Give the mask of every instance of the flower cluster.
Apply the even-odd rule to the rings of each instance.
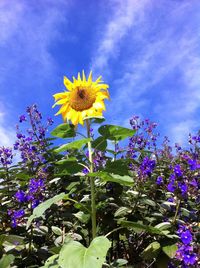
[[[19,129],[19,126],[17,126],[17,140],[14,145],[14,150],[19,151],[22,160],[22,164],[23,168],[27,169],[30,174],[31,171],[32,177],[27,185],[17,191],[14,196],[16,203],[20,209],[14,209],[7,211],[11,218],[11,223],[14,228],[20,223],[22,223],[25,212],[21,207],[28,207],[31,211],[44,199],[45,187],[45,182],[48,175],[48,169],[49,165],[47,160],[45,156],[48,145],[46,141],[46,133],[48,129],[48,126],[52,125],[53,122],[51,118],[48,118],[47,121],[46,126],[43,126],[42,121],[42,115],[38,110],[36,105],[31,105],[33,106],[27,107],[27,115],[21,115],[19,119],[20,124],[28,120],[32,128],[27,130],[27,135],[23,134]]]
[[[192,246],[193,238],[191,231],[185,226],[180,226],[177,232],[179,236],[181,241],[178,245],[178,249],[176,253],[176,258],[181,261],[183,265],[182,267],[194,267],[194,266],[197,262],[197,255],[194,251],[193,244]]]
[[[155,160],[152,160],[147,156],[145,157],[144,158],[141,164],[140,163],[138,174],[141,178],[150,177],[156,165],[156,164]]]
[[[136,130],[136,134],[132,136],[129,140],[128,150],[127,152],[130,158],[135,158],[139,155],[139,150],[143,150],[146,149],[151,150],[151,149],[155,150],[157,137],[159,136],[159,133],[154,133],[154,129],[156,128],[157,124],[152,122],[148,119],[143,120],[141,121],[138,116],[133,116],[130,121],[130,126],[131,124],[132,129]]]
[[[7,168],[6,167],[12,163],[13,156],[12,151],[12,149],[7,147],[0,147],[0,163],[3,167]]]
[[[21,154],[22,161],[24,164],[29,163],[36,167],[42,163],[44,164],[45,162],[44,154],[45,152],[45,146],[47,146],[47,144],[45,136],[49,126],[53,124],[53,120],[50,118],[47,119],[47,123],[46,126],[43,126],[42,121],[42,116],[38,109],[36,105],[32,105],[32,106],[27,107],[27,115],[21,115],[19,119],[20,124],[21,123],[29,120],[31,127],[32,128],[27,130],[27,135],[22,134],[19,129],[19,126],[17,126],[17,140],[14,145],[14,149],[20,151],[20,156]]]

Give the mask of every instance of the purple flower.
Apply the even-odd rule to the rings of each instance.
[[[178,185],[181,191],[181,193],[184,197],[187,193],[188,188],[186,184],[182,183],[179,183]]]
[[[190,244],[192,240],[192,235],[189,230],[185,230],[187,231],[182,232],[180,237],[182,242],[186,245]]]
[[[32,207],[33,209],[38,206],[40,201],[37,199],[36,199],[32,201]]]
[[[26,195],[24,191],[20,190],[16,192],[15,196],[18,202],[23,202],[27,201]]]
[[[184,255],[183,260],[186,265],[194,265],[196,263],[197,259],[197,255],[194,253],[187,253],[185,254]]]
[[[140,170],[139,174],[140,173],[144,175],[150,176],[154,169],[156,164],[155,160],[151,160],[149,157],[145,157],[142,162],[139,168]]]
[[[9,166],[12,162],[13,155],[12,153],[12,149],[7,147],[0,147],[0,164],[5,167],[7,167],[8,164]]]
[[[22,123],[24,121],[26,121],[26,116],[25,115],[21,115],[19,118],[19,122]]]
[[[44,190],[45,186],[44,184],[44,180],[42,179],[38,179],[32,178],[29,183],[29,193],[32,193],[33,194],[39,191]]]
[[[159,176],[156,181],[156,184],[161,185],[163,182],[163,178],[160,176]]]
[[[176,188],[173,182],[170,182],[167,186],[168,191],[170,192],[174,192]]]
[[[178,177],[184,176],[183,175],[183,173],[181,169],[180,165],[175,165],[174,170],[175,175]]]
[[[193,160],[191,159],[189,160],[188,161],[188,165],[190,166],[190,170],[193,170],[200,169],[200,164],[197,163],[197,160]]]
[[[8,215],[11,215],[11,223],[12,227],[15,227],[13,228],[17,227],[17,225],[20,221],[20,220],[24,215],[25,213],[23,209],[16,211],[8,211]]]
[[[85,174],[88,174],[89,172],[90,171],[86,168],[85,168],[81,171]]]
[[[52,125],[54,122],[52,118],[48,117],[47,119],[47,123],[48,125]]]

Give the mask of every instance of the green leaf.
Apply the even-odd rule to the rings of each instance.
[[[15,258],[14,255],[10,254],[6,255],[2,255],[4,256],[0,259],[0,267],[3,268],[9,268],[11,263],[13,262]]]
[[[176,252],[178,248],[176,244],[172,244],[172,245],[163,246],[162,249],[162,250],[168,257],[173,258],[176,254]]]
[[[69,175],[77,173],[83,170],[83,166],[79,164],[77,160],[75,159],[77,158],[70,158],[66,159],[63,159],[59,161],[56,162],[56,165],[59,165],[58,169],[58,173],[60,173],[57,175]]]
[[[51,205],[63,199],[66,195],[65,193],[61,193],[61,194],[54,196],[54,197],[47,200],[40,204],[35,208],[34,207],[33,213],[28,219],[26,228],[28,229],[32,222],[35,218],[43,217],[44,219],[44,212],[51,207]]]
[[[107,147],[107,141],[104,137],[100,136],[92,142],[92,148],[102,151],[105,151]]]
[[[112,174],[105,172],[96,172],[92,173],[88,173],[87,176],[93,177],[97,177],[101,179],[102,181],[106,182],[110,181],[108,182],[115,182],[120,184],[124,186],[133,186],[133,179],[129,176],[121,176],[116,174]]]
[[[159,244],[156,240],[155,242],[153,242],[146,247],[148,248],[145,248],[141,254],[142,258],[146,260],[150,260],[154,258],[158,255],[159,252],[161,247],[160,244],[160,242]]]
[[[156,206],[156,203],[152,200],[145,198],[143,199],[141,199],[140,202],[147,205],[154,207]]]
[[[83,145],[84,145],[90,141],[91,141],[91,138],[84,138],[86,139],[77,140],[67,144],[65,144],[54,150],[55,152],[60,153],[58,152],[63,152],[68,150],[81,149]]]
[[[78,212],[73,214],[79,221],[83,223],[87,223],[89,221],[90,217],[90,215],[88,214],[83,213],[85,212],[80,211]]]
[[[114,217],[119,217],[120,215],[120,217],[125,215],[129,212],[131,212],[131,209],[126,207],[121,207],[118,209],[117,210],[114,214]]]
[[[47,259],[44,265],[45,266],[40,267],[43,268],[61,268],[58,264],[58,256],[60,255],[56,254],[52,256]]]
[[[171,227],[171,223],[169,222],[163,222],[161,223],[156,225],[155,228],[157,228],[161,230],[166,230],[170,228]]]
[[[128,137],[130,137],[134,135],[136,131],[131,129],[126,128],[114,125],[102,125],[98,130],[101,135],[107,139],[112,140],[122,140]]]
[[[115,260],[113,263],[110,264],[114,267],[120,267],[125,265],[129,262],[127,260],[123,259],[119,259]]]
[[[24,237],[23,237],[16,235],[7,235],[4,237],[4,241],[6,241],[14,245],[17,245],[24,244]]]
[[[59,227],[55,226],[52,226],[51,228],[54,234],[58,235],[58,236],[62,235],[62,231]]]
[[[98,268],[102,268],[102,266],[105,260],[107,252],[111,245],[111,243],[106,237],[102,236],[98,237],[96,237],[91,243],[89,247],[89,248],[84,247],[82,244],[76,241],[70,241],[66,244],[64,244],[60,251],[58,263],[63,268],[91,268],[93,267]]]
[[[145,231],[151,234],[165,235],[165,233],[164,233],[159,229],[152,226],[145,225],[137,222],[125,221],[119,221],[119,224],[125,227],[128,227],[133,229],[134,231],[139,232]]]
[[[105,171],[109,173],[112,173],[120,175],[129,175],[129,170],[128,172],[129,167],[128,167],[130,162],[128,160],[124,159],[118,159],[114,161],[107,161],[106,166],[104,170]]]
[[[54,129],[51,133],[51,135],[56,137],[63,138],[68,138],[75,137],[76,135],[75,129],[73,125],[64,123],[65,124],[61,124]]]

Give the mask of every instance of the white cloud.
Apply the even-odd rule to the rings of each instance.
[[[0,44],[1,50],[0,55],[1,59],[0,74],[0,82],[4,85],[10,77],[10,73],[23,73],[24,77],[23,78],[34,82],[33,77],[36,77],[36,81],[40,80],[44,80],[44,77],[51,77],[51,75],[55,70],[56,66],[56,62],[50,50],[50,46],[59,39],[63,39],[59,27],[64,23],[66,23],[66,15],[68,11],[68,6],[70,5],[70,1],[61,0],[55,1],[49,0],[43,1],[31,2],[20,0],[12,0],[8,1],[1,1],[0,6],[0,23],[1,27],[0,36]]]
[[[0,101],[0,147],[3,146],[7,147],[12,147],[13,144],[15,140],[15,131],[12,127],[8,126],[8,124],[5,119],[6,117],[6,113],[3,111],[5,111],[5,107]]]
[[[200,68],[199,47],[200,39],[197,28],[195,25],[196,16],[188,20],[188,14],[192,15],[200,7],[197,0],[193,4],[187,1],[179,2],[174,1],[167,4],[163,0],[158,3],[147,1],[117,1],[116,8],[111,16],[110,20],[104,28],[102,26],[102,37],[95,49],[96,56],[93,59],[92,65],[95,71],[107,73],[108,69],[112,74],[114,66],[113,62],[120,67],[120,72],[117,79],[113,82],[113,91],[112,102],[108,105],[108,109],[114,114],[113,119],[119,124],[124,124],[124,117],[128,118],[128,114],[142,114],[147,112],[156,114],[161,128],[165,129],[171,140],[175,141],[176,137],[180,141],[186,140],[187,134],[197,128],[199,119],[196,113],[200,106]],[[127,54],[123,50],[123,57],[120,57],[119,51],[122,45],[127,50]],[[162,12],[168,16],[163,15],[163,19],[157,20],[156,15],[161,16]],[[173,86],[173,80],[177,83],[178,87]],[[165,84],[169,84],[169,88],[166,88]],[[112,63],[110,59],[115,59]],[[172,74],[177,74],[174,78]],[[165,80],[170,77],[170,81]]]
[[[95,72],[101,72],[103,69],[105,74],[105,68],[108,64],[111,57],[116,58],[120,49],[120,44],[121,40],[126,37],[126,35],[133,25],[136,20],[138,21],[141,17],[143,13],[143,10],[149,1],[150,0],[117,0],[112,2],[113,14],[109,14],[110,18],[109,21],[99,34],[99,38],[100,42],[95,47],[95,55],[92,60],[91,67]],[[138,17],[136,16],[141,15]]]

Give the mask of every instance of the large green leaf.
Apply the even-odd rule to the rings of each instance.
[[[55,152],[60,153],[58,152],[63,152],[68,150],[81,149],[83,145],[84,145],[90,141],[91,141],[91,138],[84,138],[86,139],[77,140],[67,144],[65,144],[54,150]]]
[[[163,246],[162,249],[162,250],[168,257],[173,258],[176,254],[176,252],[178,248],[176,244],[172,244],[172,245]]]
[[[63,199],[66,195],[65,193],[61,193],[61,194],[54,196],[54,197],[47,200],[40,204],[35,208],[34,207],[33,214],[28,218],[27,225],[27,229],[28,229],[32,222],[35,218],[43,217],[44,219],[44,212],[51,207],[51,205]]]
[[[106,166],[104,170],[109,173],[112,173],[120,175],[129,175],[129,170],[128,172],[129,167],[128,167],[130,162],[128,160],[124,159],[118,159],[114,161],[107,161]]]
[[[82,171],[83,167],[83,166],[79,164],[77,160],[74,158],[69,158],[67,159],[63,159],[56,162],[56,165],[58,165],[58,171],[59,175],[68,175],[72,174],[71,175],[79,172]]]
[[[142,258],[146,260],[149,260],[155,258],[158,254],[161,248],[160,243],[156,241],[154,242],[153,242],[146,247],[141,254]]]
[[[110,241],[105,237],[103,236],[99,236],[101,237],[96,237],[91,243],[89,247],[89,248],[84,247],[82,244],[76,241],[71,241],[66,244],[64,244],[60,251],[58,263],[63,268],[91,268],[93,267],[98,268],[102,268],[102,266],[105,260],[107,252],[111,245]]]
[[[101,151],[105,151],[105,150],[107,147],[107,140],[102,136],[100,136],[92,142],[92,146],[93,148]]]
[[[93,172],[95,173],[90,173],[86,175],[92,177],[97,177],[101,179],[102,181],[106,182],[110,181],[108,182],[115,182],[120,184],[124,186],[133,186],[133,179],[129,176],[122,176],[115,174],[111,174],[107,172]]]
[[[47,259],[44,265],[45,266],[39,267],[42,268],[61,268],[58,264],[58,256],[60,255],[56,254],[52,256]]]
[[[68,124],[64,123],[65,124],[61,124],[56,127],[51,133],[51,135],[56,137],[63,138],[68,138],[75,137],[76,135],[75,129],[73,125]]]
[[[15,258],[14,255],[10,254],[2,256],[2,258],[0,260],[0,267],[3,268],[10,268],[10,264],[12,264],[12,262],[13,262]]]
[[[114,125],[102,125],[98,130],[101,135],[107,139],[112,140],[122,140],[128,137],[130,137],[134,135],[136,131],[131,129],[126,128]]]

